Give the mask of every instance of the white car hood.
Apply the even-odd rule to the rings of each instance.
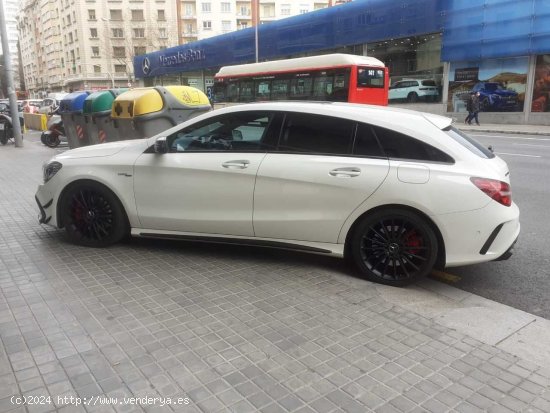
[[[145,146],[147,140],[143,139],[138,139],[134,140],[127,140],[93,145],[81,147],[70,150],[56,156],[57,159],[71,159],[80,158],[103,157],[111,156],[130,146],[141,145]]]

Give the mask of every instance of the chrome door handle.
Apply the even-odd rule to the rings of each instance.
[[[330,171],[329,173],[331,176],[345,178],[355,177],[360,175],[361,171],[359,168],[351,167],[347,168],[337,168]]]
[[[222,165],[224,168],[231,169],[244,169],[248,167],[250,163],[250,161],[246,160],[234,160],[232,161],[228,161],[223,163]]]

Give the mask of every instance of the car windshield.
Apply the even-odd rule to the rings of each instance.
[[[497,83],[486,83],[485,85],[485,89],[489,91],[491,91],[502,90],[502,87]]]

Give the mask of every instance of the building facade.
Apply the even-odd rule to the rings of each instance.
[[[368,55],[381,59],[389,68],[391,78],[390,103],[460,118],[466,115],[465,101],[471,92],[480,91],[485,122],[550,124],[550,2],[537,0],[419,0],[413,1],[357,0],[333,7],[260,25],[258,32],[258,54],[261,61],[338,52]],[[134,58],[135,74],[147,85],[182,82],[208,90],[214,75],[221,66],[253,62],[255,58],[255,31],[248,29],[190,43],[177,47]],[[436,98],[421,100],[423,84],[435,85],[438,90]]]
[[[3,0],[4,19],[5,19],[8,44],[12,67],[15,87],[19,90],[20,79],[19,74],[18,42],[17,22],[16,18],[18,14],[20,6],[20,0]],[[0,42],[0,55],[4,55],[2,48],[2,44]]]
[[[254,26],[258,20],[261,24],[300,14],[304,14],[313,11],[325,8],[332,4],[333,0],[301,0],[297,1],[285,0],[259,0],[179,0],[178,9],[178,19],[179,45],[211,37]]]
[[[302,0],[298,1],[282,0],[231,0],[227,1],[215,0],[140,0],[23,0],[21,12],[18,17],[17,26],[20,38],[23,70],[26,87],[32,97],[42,97],[49,92],[65,91],[86,89],[93,90],[112,87],[126,87],[134,85],[133,57],[169,47],[209,38],[254,26],[259,17],[260,24],[269,22],[289,16],[306,13],[333,5],[333,0]]]
[[[107,0],[25,0],[18,18],[18,22],[24,78],[27,89],[33,97],[41,97],[50,92],[78,90],[94,90],[115,87],[128,87],[133,85],[134,79],[132,60],[133,56],[177,45],[176,4],[170,1],[142,1],[138,2],[130,0],[115,1]]]

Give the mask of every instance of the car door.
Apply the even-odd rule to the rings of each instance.
[[[333,117],[300,113],[288,113],[285,118],[277,151],[268,153],[259,168],[254,196],[254,229],[257,237],[335,243],[345,220],[359,205],[375,192],[388,174],[390,162],[382,154],[379,144],[369,128],[360,127],[354,121]]]
[[[267,132],[268,126],[274,115],[266,112],[241,111],[212,117],[167,136],[168,153],[160,154],[149,151],[141,155],[135,163],[134,176],[135,200],[142,228],[174,231],[245,236],[253,236],[252,217],[253,189],[258,168],[265,155],[261,143]]]

